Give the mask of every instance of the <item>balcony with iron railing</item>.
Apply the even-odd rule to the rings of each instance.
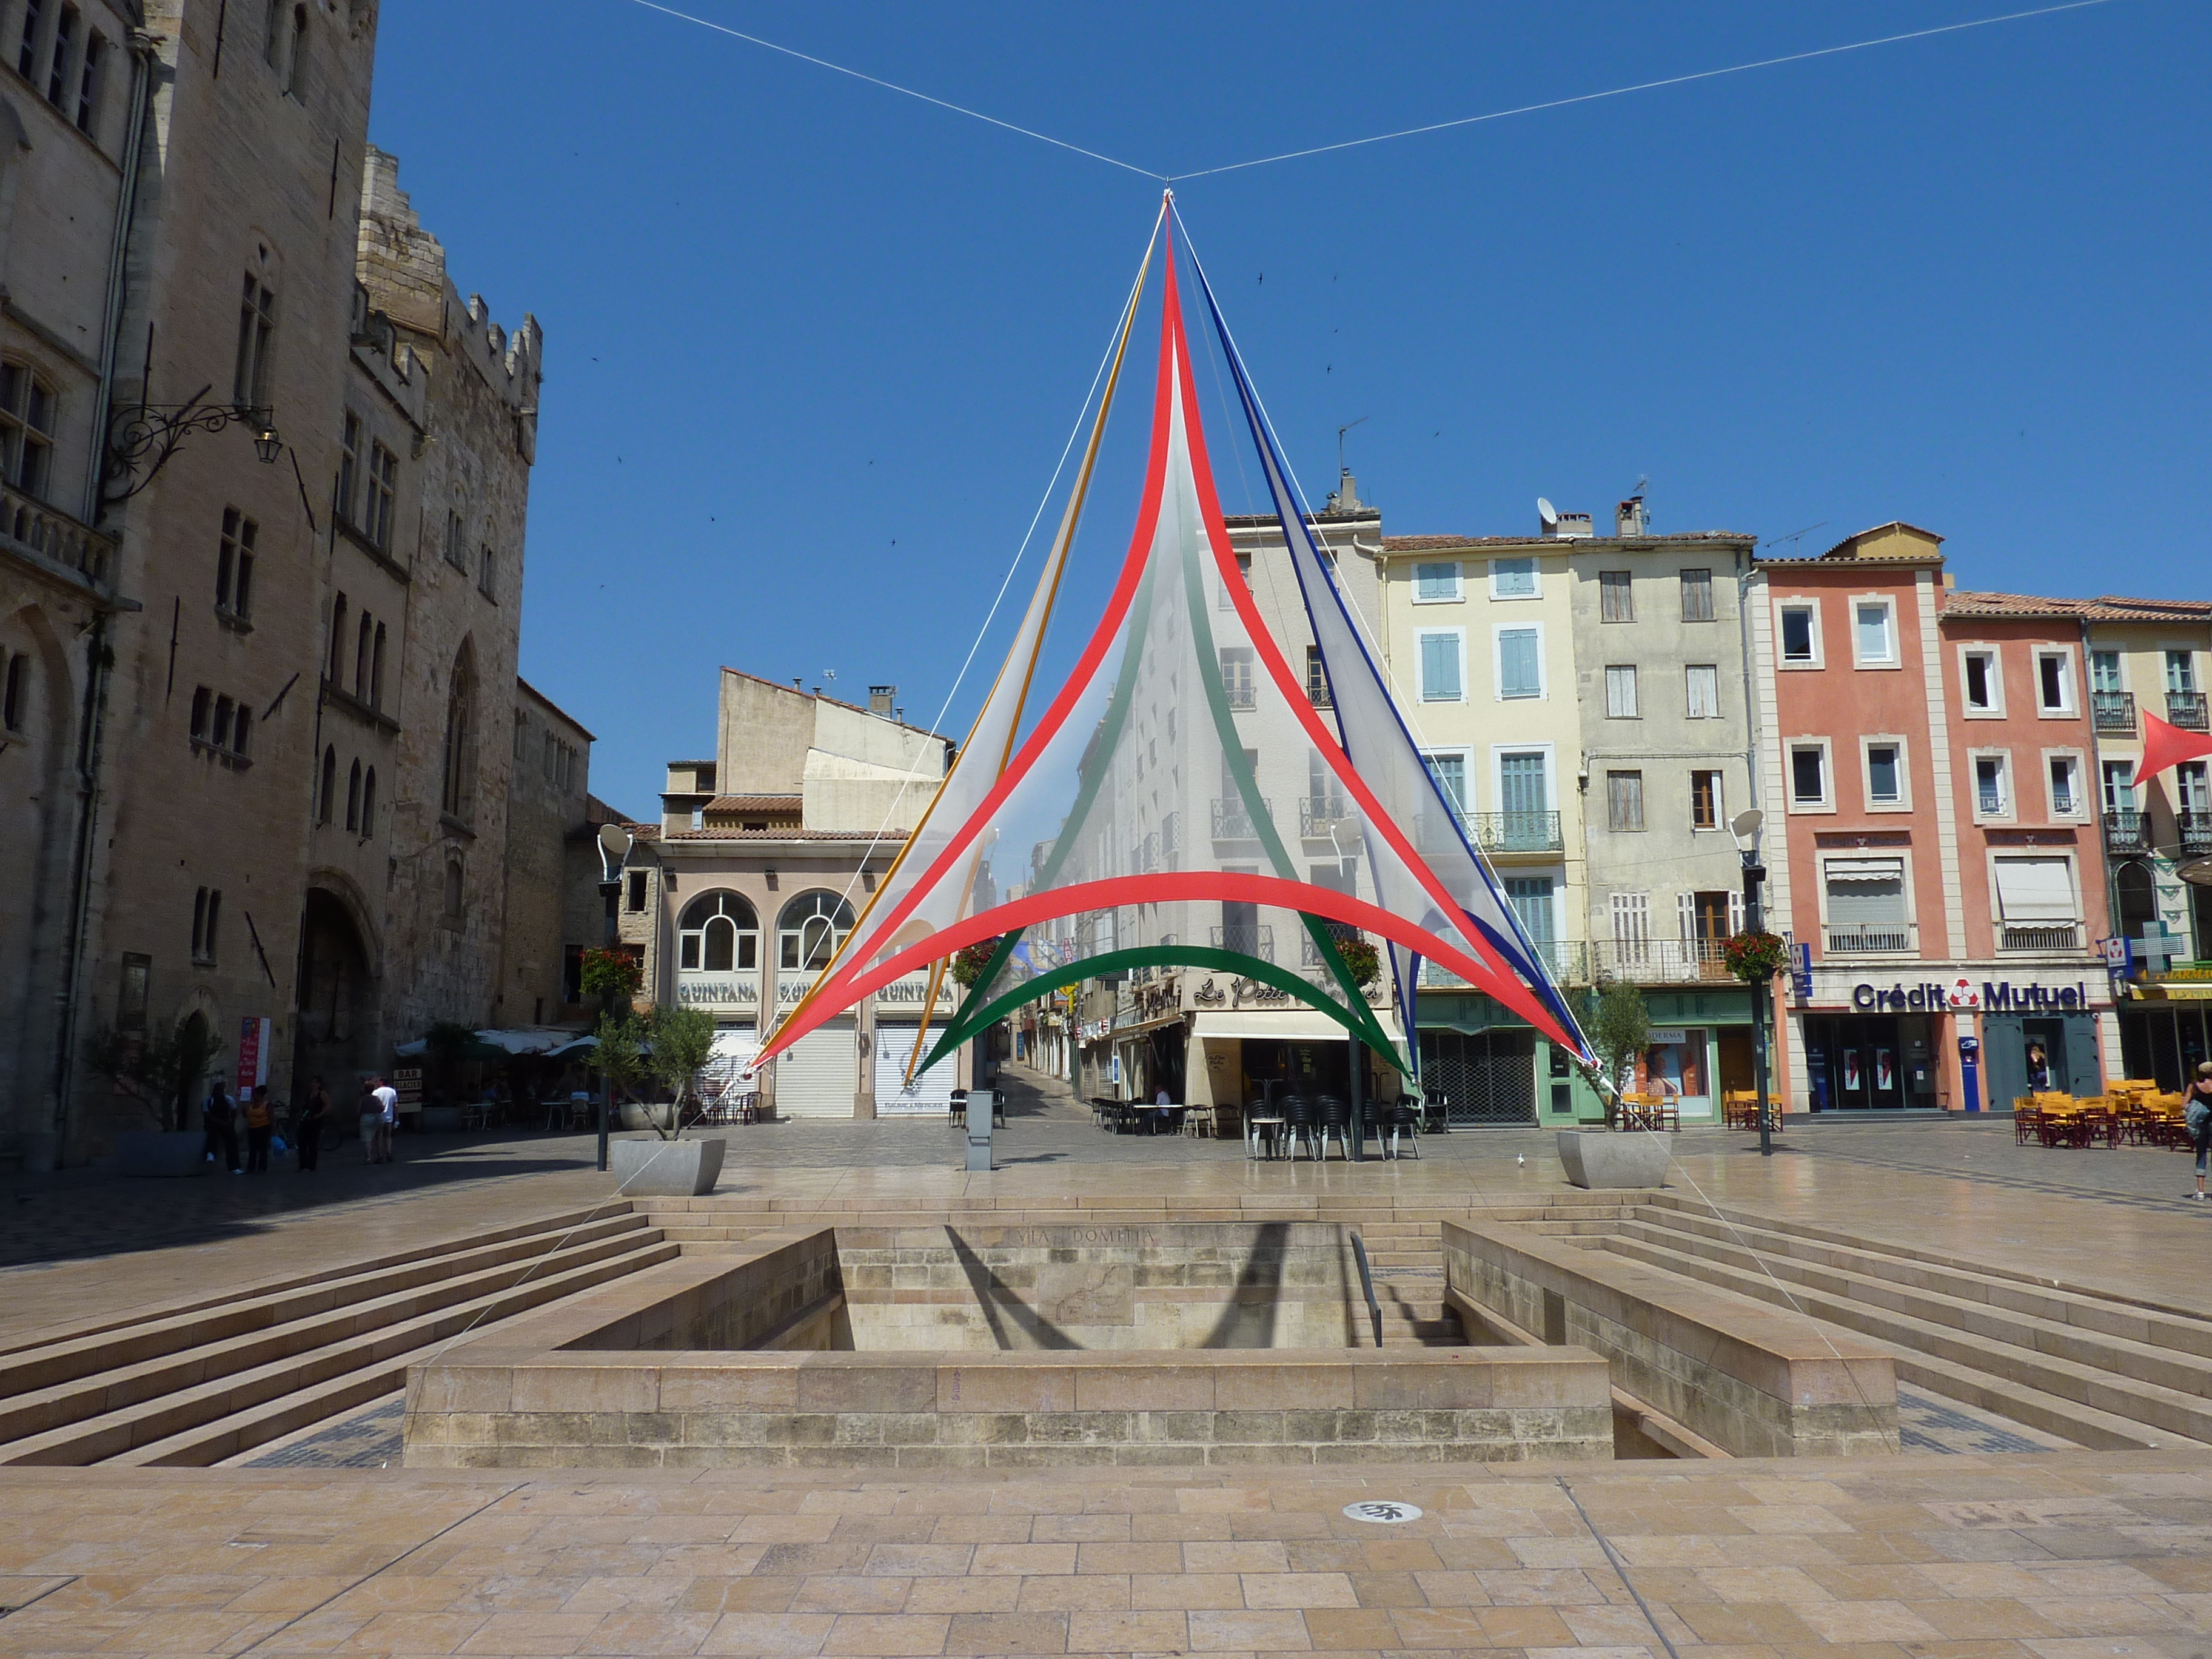
[[[1536,940],[1533,946],[1534,954],[1549,972],[1555,983],[1562,985],[1588,985],[1595,980],[1590,966],[1592,947],[1582,941]],[[1425,988],[1454,988],[1467,982],[1450,969],[1431,960],[1423,961],[1419,984]]]
[[[1340,834],[1356,827],[1356,817],[1344,799],[1308,796],[1300,799],[1300,834],[1303,838],[1328,839],[1333,830]]]
[[[1824,953],[1830,955],[1907,955],[1917,951],[1917,923],[1910,921],[1887,921],[1822,925]]]
[[[104,588],[110,581],[115,544],[112,539],[93,530],[70,515],[10,485],[0,482],[0,544],[33,556],[32,562],[60,566]]]
[[[2099,690],[2091,693],[2094,730],[2100,733],[2133,733],[2136,728],[2134,697],[2130,692]]]
[[[2000,927],[1998,947],[2001,951],[2045,953],[2078,951],[2083,948],[2083,924],[2078,921],[2038,922],[2003,922]]]
[[[1275,959],[1272,925],[1262,923],[1229,923],[1213,926],[1209,931],[1209,942],[1212,948],[1231,951],[1272,963]]]
[[[2207,696],[2204,692],[2170,690],[2166,695],[2168,722],[2176,727],[2203,732],[2212,729],[2212,720],[2208,720]]]
[[[1216,840],[1255,839],[1259,832],[1255,819],[1243,797],[1214,798],[1212,804],[1212,836]],[[1263,799],[1258,804],[1260,811],[1272,819],[1272,805]]]
[[[2177,836],[2182,854],[2187,858],[2212,856],[2212,813],[2201,810],[2183,810],[2176,813]]]
[[[1589,944],[1595,981],[1622,980],[1638,984],[1666,984],[1724,981],[1729,978],[1723,954],[1723,942],[1717,939],[1595,939]]]
[[[1522,811],[1468,814],[1466,821],[1479,846],[1487,854],[1534,854],[1558,853],[1563,849],[1560,815],[1557,811]]]
[[[1307,690],[1311,706],[1319,708],[1333,708],[1333,695],[1329,687],[1325,682],[1316,684],[1309,684]]]
[[[2150,833],[2147,815],[2137,809],[2106,811],[2103,816],[2105,848],[2108,854],[2118,856],[2146,854],[2150,849]]]

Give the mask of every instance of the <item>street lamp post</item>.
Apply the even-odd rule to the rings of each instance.
[[[1730,825],[1741,862],[1746,930],[1754,935],[1764,932],[1760,892],[1767,872],[1759,861],[1758,840],[1764,814],[1754,807],[1735,816]],[[1771,1157],[1772,1151],[1766,1023],[1766,1002],[1771,980],[1750,985],[1759,1150],[1762,1157]]]

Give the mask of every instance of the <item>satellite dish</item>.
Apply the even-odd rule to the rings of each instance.
[[[1540,495],[1537,504],[1540,524],[1547,530],[1556,527],[1559,516],[1557,511],[1548,499]]]
[[[608,882],[616,882],[633,844],[633,836],[617,823],[610,822],[602,825],[598,838],[601,850],[604,879]]]
[[[1764,814],[1759,808],[1750,808],[1736,815],[1730,822],[1731,833],[1739,842],[1747,840],[1757,834],[1763,824]]]

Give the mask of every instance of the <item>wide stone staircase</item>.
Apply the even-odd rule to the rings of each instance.
[[[430,1243],[343,1269],[293,1276],[0,1340],[0,1464],[209,1466],[402,1388],[407,1369],[465,1331],[601,1285],[609,1280],[678,1256],[680,1249],[629,1208],[576,1211]]]
[[[1536,1228],[1766,1304],[1788,1306],[1892,1348],[1899,1380],[2090,1448],[2130,1449],[2212,1443],[2212,1319],[2195,1311],[2038,1279],[1996,1264],[1939,1261],[1820,1227],[1692,1206],[1674,1199],[1638,1204],[1626,1218],[1533,1224]]]

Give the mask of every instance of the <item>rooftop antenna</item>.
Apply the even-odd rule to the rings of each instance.
[[[1338,428],[1340,455],[1340,478],[1346,475],[1345,442],[1346,435],[1351,429],[1370,419],[1371,416],[1363,416]]]
[[[1825,526],[1829,521],[1820,521],[1784,536],[1771,538],[1759,544],[1764,546],[1771,546],[1796,543],[1812,532]]]
[[[1640,473],[1636,483],[1627,494],[1632,497],[1640,497],[1646,493],[1649,483],[1649,473]]]

